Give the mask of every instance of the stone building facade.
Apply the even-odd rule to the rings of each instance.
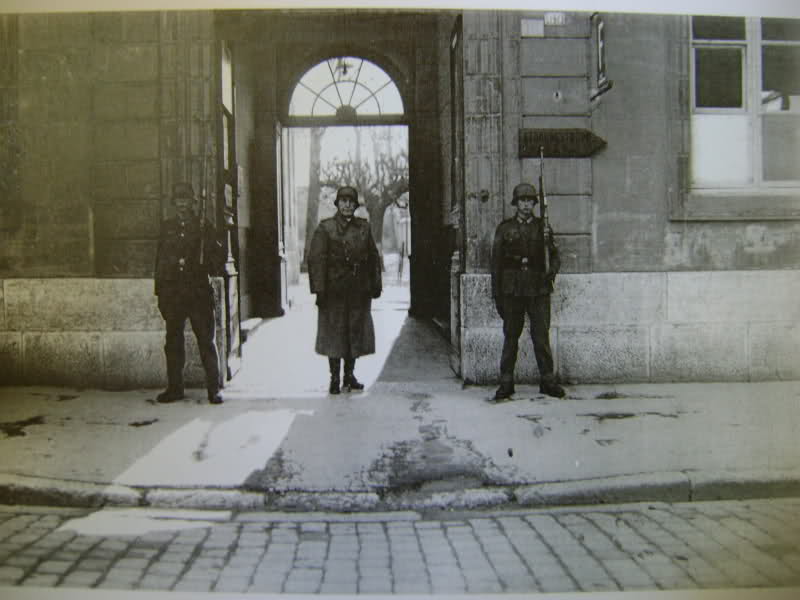
[[[468,383],[496,381],[502,331],[489,294],[489,251],[495,224],[512,213],[510,191],[521,179],[537,184],[541,166],[536,146],[546,140],[545,175],[552,224],[564,259],[554,298],[552,338],[558,372],[568,382],[753,380],[798,378],[800,342],[800,175],[774,157],[798,150],[792,107],[768,113],[765,84],[773,80],[790,103],[796,78],[771,76],[770,64],[796,70],[794,24],[756,19],[695,24],[690,16],[536,11],[339,11],[205,11],[4,15],[0,17],[0,305],[0,381],[110,387],[158,386],[164,381],[163,328],[152,292],[152,267],[159,220],[169,210],[168,191],[174,179],[187,179],[208,192],[208,212],[221,229],[231,259],[218,280],[218,341],[229,375],[248,352],[239,335],[242,320],[282,314],[287,237],[293,225],[281,216],[281,133],[289,126],[288,99],[301,74],[321,60],[343,54],[367,58],[389,74],[401,93],[409,139],[412,230],[411,313],[438,322],[451,340],[453,368]],[[703,76],[730,63],[731,52],[742,60],[740,106],[713,106],[731,99],[704,98]],[[537,378],[529,339],[523,338],[518,374],[523,382]],[[192,379],[203,380],[197,355],[190,351]],[[735,181],[720,181],[721,173],[736,173]],[[228,77],[236,94],[225,95]]]
[[[520,139],[528,129],[585,129],[605,141],[605,147],[589,156],[546,159],[545,171],[552,223],[565,260],[554,298],[553,340],[558,371],[566,381],[646,381],[749,380],[795,378],[798,374],[798,288],[800,192],[797,167],[790,181],[766,181],[756,172],[734,185],[697,182],[706,166],[700,153],[724,154],[726,141],[697,141],[702,131],[696,115],[714,110],[693,108],[702,74],[692,48],[725,48],[753,57],[743,67],[743,104],[752,106],[761,86],[754,58],[767,55],[751,39],[763,27],[786,28],[785,38],[797,40],[796,25],[751,18],[704,23],[711,30],[741,29],[736,38],[721,42],[691,35],[699,26],[688,16],[563,13],[499,13],[465,14],[465,109],[466,173],[463,228],[469,237],[461,251],[467,262],[460,280],[460,372],[466,380],[485,382],[496,378],[496,366],[484,357],[498,355],[502,339],[499,320],[488,297],[488,249],[494,223],[511,213],[509,189],[521,178],[535,183],[540,161],[521,156]],[[727,107],[755,131],[765,115]],[[800,74],[794,54],[787,53],[783,63],[793,86]],[[528,379],[537,377],[529,339],[523,349]],[[792,131],[797,131],[796,115],[778,115]],[[488,201],[480,202],[481,190],[489,191]],[[742,145],[755,150],[751,136]]]

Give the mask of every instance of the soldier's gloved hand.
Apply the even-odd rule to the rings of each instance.
[[[498,297],[494,299],[495,303],[496,310],[500,317],[504,319],[504,312],[502,303],[501,299]]]
[[[316,306],[320,308],[324,308],[325,305],[327,300],[326,295],[325,293],[317,293],[316,298]]]
[[[378,289],[373,291],[372,296],[373,299],[377,299],[381,296],[382,290],[380,289]]]

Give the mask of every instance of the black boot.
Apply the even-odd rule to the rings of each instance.
[[[340,364],[341,362],[339,358],[329,358],[330,381],[329,390],[329,394],[340,394]]]
[[[171,403],[185,398],[183,371],[185,359],[183,347],[183,339],[181,336],[180,343],[168,341],[164,348],[166,360],[167,376],[168,385],[165,391],[161,392],[155,400],[159,403]]]
[[[514,383],[512,382],[501,381],[500,385],[496,391],[494,397],[494,401],[500,401],[508,399],[515,393]]]
[[[566,393],[563,387],[556,382],[555,378],[551,376],[543,378],[540,383],[539,392],[552,397],[561,398],[565,397]]]
[[[170,386],[165,390],[157,395],[156,400],[159,403],[171,403],[185,398],[184,390],[181,388]]]
[[[208,399],[210,404],[223,404],[223,399],[219,390],[208,389],[207,393]]]
[[[344,364],[344,375],[343,384],[345,391],[362,391],[365,386],[356,379],[354,375],[355,359],[345,359]]]

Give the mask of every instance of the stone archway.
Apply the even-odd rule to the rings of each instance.
[[[428,13],[363,11],[235,11],[220,13],[218,21],[220,36],[235,41],[236,70],[241,103],[250,113],[240,121],[251,127],[241,153],[241,177],[246,190],[250,219],[240,229],[240,236],[251,241],[242,259],[251,316],[268,317],[281,314],[274,292],[279,286],[274,269],[265,264],[262,257],[279,255],[280,240],[275,229],[278,221],[276,191],[278,183],[275,138],[279,127],[293,124],[289,112],[291,95],[300,78],[311,68],[330,57],[361,57],[380,67],[396,85],[403,104],[403,115],[393,120],[407,125],[410,197],[416,249],[411,258],[411,315],[449,319],[449,274],[452,251],[452,221],[450,217],[449,181],[449,114],[446,99],[449,68],[449,37],[454,16]],[[363,123],[367,114],[356,120]],[[408,36],[410,30],[419,35]]]
[[[337,55],[323,59],[310,67],[296,80],[281,122],[291,127],[289,140],[293,132],[310,151],[297,161],[306,180],[294,182],[295,187],[308,188],[303,198],[306,215],[304,226],[298,227],[304,266],[311,232],[316,225],[320,215],[333,210],[328,197],[332,194],[331,186],[353,185],[359,190],[363,207],[360,216],[370,219],[375,240],[381,248],[385,217],[393,218],[394,212],[388,210],[402,196],[408,197],[408,134],[403,100],[398,87],[390,75],[378,65],[364,57],[349,55]],[[346,150],[347,158],[324,164],[332,155],[341,156]],[[389,262],[396,263],[393,251]]]

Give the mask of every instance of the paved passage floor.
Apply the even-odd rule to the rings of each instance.
[[[447,593],[560,592],[721,588],[777,588],[800,585],[800,498],[672,504],[650,503],[598,507],[427,514],[413,512],[336,514],[332,513],[282,513],[132,509],[85,510],[38,507],[0,507],[0,592],[32,586],[48,588],[99,588],[109,590],[179,590],[196,592],[323,593]]]

